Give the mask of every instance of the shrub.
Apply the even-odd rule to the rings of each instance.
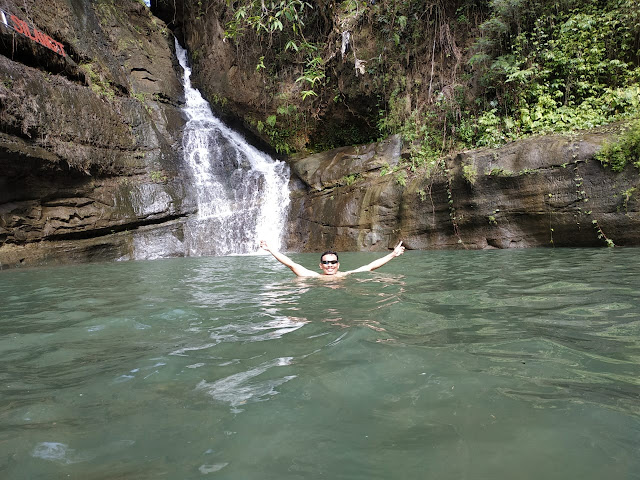
[[[605,143],[600,151],[596,154],[595,158],[601,162],[603,166],[609,167],[616,172],[621,172],[630,163],[640,170],[640,121],[635,121],[630,128],[624,132],[618,142],[614,143]]]

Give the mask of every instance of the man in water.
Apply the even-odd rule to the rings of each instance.
[[[343,277],[350,274],[359,272],[372,271],[384,265],[394,258],[404,253],[405,248],[400,241],[392,252],[387,255],[354,270],[343,272],[339,272],[338,254],[332,251],[327,251],[322,254],[319,266],[323,273],[319,273],[310,270],[294,262],[284,254],[270,248],[265,240],[260,241],[260,247],[269,252],[281,263],[288,267],[299,277],[320,277],[324,276]]]

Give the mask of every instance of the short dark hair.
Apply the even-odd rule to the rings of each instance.
[[[321,263],[323,258],[326,255],[334,255],[336,256],[336,260],[339,260],[338,255],[336,252],[330,250],[323,252],[320,259]]]

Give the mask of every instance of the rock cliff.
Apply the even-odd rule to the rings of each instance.
[[[75,0],[7,2],[0,3],[6,22],[0,26],[0,261],[3,266],[136,257],[134,246],[138,232],[148,236],[161,229],[180,236],[180,219],[196,208],[186,189],[181,164],[181,130],[184,123],[180,109],[183,94],[178,65],[173,50],[173,35],[141,2],[127,2]],[[164,255],[179,254],[168,250]]]
[[[383,250],[392,248],[400,238],[409,249],[451,248],[586,247],[607,246],[608,240],[619,246],[640,244],[640,202],[636,193],[640,188],[638,170],[630,166],[619,174],[605,168],[592,157],[605,140],[615,136],[615,127],[598,131],[570,136],[552,136],[534,137],[499,148],[463,152],[446,158],[430,171],[414,174],[404,169],[396,170],[402,151],[401,140],[395,136],[380,144],[342,148],[293,161],[291,167],[302,181],[293,194],[288,247],[295,250],[316,251],[329,247],[339,250]]]
[[[90,0],[23,1],[19,4],[0,0],[3,15],[0,29],[0,267],[183,255],[184,221],[197,209],[181,149],[183,91],[171,33],[142,3],[134,1]],[[616,174],[592,158],[605,140],[617,137],[616,126],[578,135],[534,137],[498,148],[461,152],[414,171],[408,168],[411,145],[404,145],[399,136],[359,147],[347,147],[288,159],[293,171],[288,249],[313,252],[330,247],[339,250],[386,250],[401,238],[409,248],[510,248],[514,247],[640,245],[640,176],[632,166]],[[258,75],[251,76],[234,62],[234,49],[223,39],[218,18],[186,12],[184,22],[171,25],[208,60],[193,67],[199,83],[214,103],[233,102],[233,118],[239,119],[264,106]],[[334,121],[314,123],[319,137],[329,124],[349,125],[348,114],[327,108],[322,118],[337,116]]]
[[[322,57],[322,72],[299,60],[288,47],[296,35],[280,33],[280,26],[269,33],[262,28],[276,4],[258,6],[260,2],[197,2],[190,0],[154,0],[155,10],[183,37],[194,59],[194,78],[220,113],[227,114],[282,151],[352,143],[356,139],[378,137],[380,121],[401,124],[400,118],[411,119],[428,110],[433,116],[444,115],[437,106],[451,102],[467,106],[483,99],[475,97],[480,82],[469,65],[477,30],[492,9],[465,2],[397,3],[367,2],[317,2],[312,10],[302,9],[306,39],[323,47],[316,54]],[[633,167],[619,174],[604,168],[592,157],[606,139],[615,139],[615,127],[573,136],[537,136],[495,149],[484,149],[451,155],[429,169],[408,170],[411,156],[426,145],[415,142],[402,146],[398,136],[379,144],[345,148],[289,159],[294,173],[300,181],[294,190],[289,233],[289,249],[315,251],[330,246],[340,250],[387,249],[401,236],[410,248],[499,248],[541,246],[586,246],[638,244],[637,196],[638,176]],[[445,130],[426,129],[426,136],[451,141],[454,131],[478,128],[465,122],[460,111],[444,120]],[[317,78],[317,95],[304,96],[305,84]],[[237,22],[250,12],[255,15],[255,20]],[[417,122],[407,136],[417,136]]]

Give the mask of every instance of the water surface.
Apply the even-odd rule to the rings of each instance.
[[[86,265],[0,272],[0,477],[10,479],[205,479],[569,479],[640,479],[640,270],[637,249],[558,249],[472,252],[408,252],[377,271],[328,282],[315,279],[299,280],[269,256],[191,258]],[[341,254],[342,269],[353,269],[379,256],[375,254]],[[292,255],[310,269],[318,263],[317,255]]]

